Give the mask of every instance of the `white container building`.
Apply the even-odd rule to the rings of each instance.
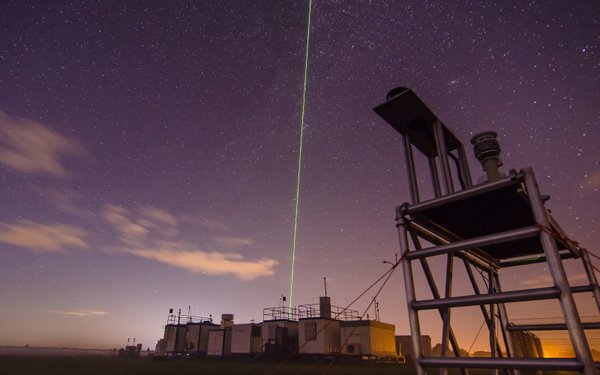
[[[173,309],[170,309],[166,324],[164,328],[164,334],[163,339],[159,341],[159,345],[157,346],[159,355],[175,356],[176,355],[191,355],[196,356],[205,355],[207,350],[208,336],[209,330],[219,328],[219,326],[212,323],[212,319],[199,316],[194,316],[190,314],[182,315],[180,309],[177,314],[173,313]]]
[[[341,349],[340,324],[340,320],[358,320],[358,311],[351,310],[331,305],[330,297],[320,297],[319,304],[302,305],[298,306],[299,322],[299,354],[329,355],[339,353]]]
[[[357,320],[355,321],[343,321],[339,322],[341,343],[342,343],[341,353],[345,355],[358,356],[365,356],[383,358],[394,358],[398,357],[396,352],[395,325],[372,320]]]
[[[340,349],[340,332],[339,321],[325,318],[302,318],[299,323],[299,341],[300,345],[299,350],[299,354],[311,354],[326,355],[339,353]]]
[[[208,335],[207,356],[231,356],[232,340],[233,317],[233,314],[222,314],[221,324],[219,329],[209,330]]]
[[[172,355],[178,353],[183,353],[185,350],[185,340],[187,329],[186,324],[166,324],[164,331],[165,353],[168,355]]]
[[[203,356],[207,354],[208,348],[208,341],[209,331],[219,329],[219,325],[206,321],[202,322],[190,323],[187,324],[187,330],[185,338],[185,352],[187,355],[198,356]]]
[[[234,324],[232,328],[232,332],[231,355],[240,355],[255,354],[261,352],[262,344],[262,337],[261,339],[262,329],[261,325],[253,323],[249,323],[245,324]]]
[[[298,349],[298,325],[296,309],[279,305],[278,307],[271,307],[263,309],[263,321],[261,324],[261,351],[270,355],[282,355],[290,353]]]

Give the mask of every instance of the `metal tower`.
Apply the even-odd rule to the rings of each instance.
[[[518,374],[520,370],[575,370],[587,375],[598,375],[584,329],[600,329],[600,323],[582,323],[573,293],[591,293],[600,313],[600,289],[587,252],[569,239],[544,206],[547,197],[541,195],[532,168],[510,172],[507,177],[499,173],[499,145],[493,132],[481,133],[472,139],[476,156],[482,164],[488,180],[477,185],[472,182],[463,145],[411,89],[399,87],[389,92],[384,103],[373,109],[401,135],[404,145],[411,200],[395,209],[413,348],[418,375],[425,375],[425,368],[459,368],[466,374],[469,368],[490,368],[494,374],[500,369],[507,373]],[[450,322],[451,313],[468,306],[479,306],[489,332],[491,358],[460,357],[458,343]],[[524,357],[515,349],[514,331],[531,331],[568,330],[575,358],[540,358]],[[559,324],[514,325],[510,322],[505,304],[549,299],[559,299],[563,321]],[[553,282],[553,287],[502,291],[500,281],[500,270],[509,267],[523,267],[544,261]],[[423,357],[419,311],[438,310],[442,321],[442,357]],[[413,149],[425,155],[433,188],[433,198],[421,202]],[[571,287],[561,259],[581,258],[588,280],[588,285]],[[472,287],[471,295],[453,296],[453,274],[456,263],[463,263]],[[415,262],[421,266],[433,299],[417,299],[413,274]],[[438,284],[428,262],[428,257],[446,255],[445,284]],[[480,287],[475,277],[475,271],[487,277],[485,288]],[[449,344],[455,356],[448,356]],[[433,246],[423,248],[422,240]],[[438,285],[445,285],[441,291]]]

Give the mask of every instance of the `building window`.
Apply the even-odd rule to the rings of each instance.
[[[304,330],[305,338],[306,341],[316,341],[317,327],[317,326],[316,322],[312,321],[311,322],[307,322],[306,321]]]

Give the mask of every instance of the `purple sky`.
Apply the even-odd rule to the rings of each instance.
[[[161,335],[168,309],[191,306],[197,315],[235,313],[235,322],[261,321],[263,307],[274,306],[282,294],[288,295],[307,11],[307,2],[236,1],[178,2],[79,1],[71,2],[3,1],[0,5],[0,231],[0,345],[123,346],[129,336],[152,347]],[[466,145],[471,135],[484,130],[498,131],[505,170],[533,166],[543,193],[551,195],[549,207],[570,235],[598,255],[600,191],[600,50],[599,2],[502,2],[474,1],[459,5],[443,1],[313,1],[294,304],[317,302],[325,275],[334,305],[345,305],[387,269],[382,260],[392,260],[398,251],[393,207],[409,199],[400,136],[371,110],[393,86],[411,86]],[[408,334],[403,280],[398,270],[379,299],[382,320],[395,324],[398,333]],[[461,346],[469,347],[482,321],[475,310],[453,315]],[[505,290],[550,283],[541,266],[527,273],[504,272]],[[556,309],[535,310],[521,303],[508,310],[517,323],[531,317],[556,316]],[[439,342],[440,332],[437,316],[425,314],[423,331]],[[581,300],[583,316],[597,315],[588,294]],[[483,173],[467,147],[475,180]],[[568,270],[580,282],[581,268],[575,262]],[[457,272],[457,294],[468,291]],[[484,349],[488,338],[479,337],[474,347]],[[566,336],[554,333],[548,337],[563,344]],[[369,301],[362,299],[355,308],[362,311]],[[597,348],[600,336],[589,336]]]

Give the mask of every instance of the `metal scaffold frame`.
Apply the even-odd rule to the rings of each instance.
[[[544,206],[547,197],[541,195],[532,168],[502,176],[497,169],[501,164],[497,156],[500,151],[493,132],[481,133],[478,140],[473,139],[477,158],[481,161],[489,180],[473,186],[463,145],[411,89],[397,88],[389,92],[386,102],[373,109],[403,136],[411,201],[396,208],[396,217],[413,350],[418,375],[426,375],[425,369],[430,367],[441,368],[441,375],[449,368],[460,368],[465,375],[470,368],[490,368],[494,374],[500,370],[512,374],[519,374],[520,370],[572,370],[587,375],[598,374],[584,329],[600,329],[600,323],[582,323],[574,297],[574,293],[592,293],[600,314],[600,289],[587,252],[569,239]],[[451,324],[451,315],[454,310],[469,306],[479,306],[488,331],[491,358],[461,357],[459,344]],[[567,329],[575,358],[542,358],[524,357],[518,352],[512,337],[515,331],[545,331]],[[560,305],[563,321],[559,323],[519,325],[511,324],[505,304],[556,299]],[[554,286],[510,291],[501,291],[500,269],[510,267],[522,267],[541,262],[545,262]],[[419,311],[438,310],[442,323],[441,357],[423,357]],[[422,202],[413,152],[415,148],[425,156],[428,163],[433,198]],[[588,281],[587,285],[571,287],[562,259],[581,259]],[[471,295],[453,296],[455,263],[462,263],[472,287]],[[413,268],[415,261],[420,264],[433,299],[417,299]],[[432,256],[446,256],[446,267],[442,285],[436,281],[428,260]],[[476,272],[485,277],[485,288],[481,288],[476,279]],[[455,161],[456,173],[452,174],[450,160]],[[423,241],[433,246],[423,247]],[[497,146],[497,155],[491,152]],[[451,349],[455,357],[448,356]],[[461,185],[457,192],[455,185]]]

